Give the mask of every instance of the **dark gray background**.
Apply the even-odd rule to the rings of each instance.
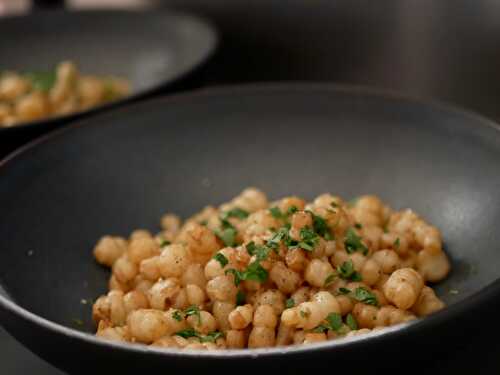
[[[477,111],[499,121],[500,117],[500,1],[494,0],[379,0],[230,0],[171,0],[164,3],[185,10],[190,10],[213,19],[223,32],[222,49],[206,69],[204,76],[196,82],[196,86],[268,80],[309,80],[364,84],[399,90],[424,98],[435,98]],[[465,371],[498,372],[500,346],[491,344],[486,336],[473,341],[467,340],[467,331],[476,327],[456,327],[464,330],[464,341],[446,357],[422,365],[429,373]],[[26,351],[0,330],[1,374],[60,374]],[[28,139],[16,139],[0,150],[0,155]],[[500,328],[490,334],[493,338],[500,333]],[[483,324],[478,316],[478,325]]]

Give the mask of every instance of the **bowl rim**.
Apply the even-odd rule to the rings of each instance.
[[[158,356],[215,359],[226,360],[244,358],[253,359],[322,351],[343,350],[347,348],[358,349],[367,344],[380,345],[388,338],[396,339],[414,334],[423,329],[428,330],[445,322],[467,314],[475,307],[483,306],[500,295],[500,277],[487,285],[477,292],[452,305],[425,318],[396,325],[362,335],[306,345],[293,345],[281,347],[250,349],[237,349],[210,351],[174,349],[110,341],[96,337],[94,334],[77,330],[46,319],[29,311],[7,297],[0,294],[0,308],[24,320],[50,331],[55,334],[60,334],[72,339],[82,340],[87,344],[92,344],[98,347]],[[267,82],[209,87],[139,102],[102,113],[97,116],[76,121],[73,126],[60,128],[30,142],[11,153],[0,161],[0,169],[32,149],[62,135],[66,132],[77,129],[99,119],[118,115],[153,105],[160,105],[167,110],[169,106],[179,102],[189,103],[193,99],[226,95],[253,94],[261,92],[272,93],[306,92],[341,93],[349,95],[375,97],[397,102],[403,102],[461,116],[475,122],[475,128],[487,128],[500,134],[500,125],[488,118],[475,112],[455,107],[442,101],[423,99],[391,90],[375,88],[369,86],[327,83],[295,82]]]
[[[109,110],[151,95],[161,89],[170,87],[181,81],[205,65],[216,53],[220,44],[220,33],[212,21],[201,15],[169,8],[163,8],[145,7],[147,8],[129,9],[101,8],[95,9],[83,9],[79,10],[71,9],[44,11],[35,13],[7,15],[3,18],[3,22],[27,22],[31,19],[58,17],[62,15],[67,18],[72,17],[99,15],[133,15],[137,17],[152,15],[170,20],[175,19],[184,20],[192,23],[203,29],[207,36],[208,43],[200,53],[197,59],[193,64],[187,65],[174,77],[157,81],[156,83],[146,88],[138,90],[132,89],[130,93],[121,98],[80,111],[21,123],[11,127],[0,127],[0,134],[14,134],[23,130],[41,128],[45,125],[60,123],[64,125],[71,125],[71,120],[76,120],[80,118]]]

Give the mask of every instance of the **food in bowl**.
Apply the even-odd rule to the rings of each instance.
[[[86,110],[117,99],[130,93],[130,83],[125,79],[111,76],[105,77],[81,74],[75,63],[68,61],[60,63],[54,71],[46,72],[34,72],[20,73],[9,71],[0,73],[0,127],[9,127],[50,117],[65,115]]]
[[[440,231],[410,210],[394,211],[376,196],[366,195],[349,202],[330,194],[322,194],[309,203],[299,197],[291,196],[270,203],[264,193],[254,188],[248,188],[232,200],[218,207],[208,206],[182,223],[178,215],[166,214],[161,220],[162,230],[155,236],[145,230],[135,230],[128,239],[115,236],[103,236],[93,250],[98,263],[112,268],[108,294],[98,298],[93,306],[93,318],[97,325],[97,336],[109,339],[163,347],[193,349],[234,349],[272,347],[325,341],[362,334],[429,315],[445,306],[428,283],[441,281],[450,271],[450,263],[443,249]]]

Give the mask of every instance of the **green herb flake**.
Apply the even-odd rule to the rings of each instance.
[[[179,322],[183,319],[181,314],[180,311],[177,310],[172,313],[172,318]]]
[[[214,259],[219,262],[222,268],[226,266],[229,262],[226,256],[225,257],[222,253],[218,253],[214,255],[213,259]]]
[[[253,256],[255,252],[256,248],[256,246],[254,242],[252,241],[245,245],[247,251],[249,255]]]
[[[180,336],[186,339],[188,338],[195,337],[200,337],[199,333],[197,332],[192,328],[189,328],[182,330],[175,333],[175,335]]]
[[[279,207],[271,207],[269,210],[271,214],[275,219],[279,219],[280,220],[284,218],[285,216],[281,211]]]
[[[225,272],[226,275],[231,273],[232,274],[233,274],[235,286],[239,286],[240,282],[245,280],[245,277],[244,272],[238,270],[233,268],[229,269],[228,268]]]
[[[366,255],[368,252],[368,248],[362,243],[361,239],[352,228],[349,228],[346,233],[345,241],[344,242],[345,248],[348,254],[351,254],[357,251],[362,251],[363,255]]]
[[[355,271],[354,266],[351,260],[347,260],[349,261],[345,261],[342,265],[337,267],[337,271],[340,277],[347,280],[356,281],[362,281],[362,277],[359,273]]]
[[[312,332],[317,333],[323,333],[329,329],[328,325],[320,324],[312,330]]]
[[[55,84],[57,77],[55,71],[42,71],[38,72],[29,72],[25,74],[25,77],[30,80],[32,85],[35,90],[46,92],[50,90]]]
[[[362,229],[362,224],[358,222],[354,224],[355,228],[360,229]]]
[[[330,204],[331,207],[333,208],[337,208],[340,206],[334,201],[333,200]]]
[[[310,211],[306,211],[312,216],[313,222],[313,228],[316,233],[321,236],[324,236],[326,232],[330,231],[329,230],[325,220],[321,217],[317,215]]]
[[[349,289],[344,287],[340,287],[339,289],[339,293],[343,295],[347,295],[351,293],[352,291]]]
[[[265,260],[268,258],[270,250],[268,247],[264,246],[258,246],[256,249],[255,256],[256,254],[256,259],[259,261]]]
[[[281,241],[285,240],[287,238],[288,234],[288,228],[286,227],[282,227],[267,241],[266,245],[271,248],[271,249],[276,250],[279,248]]]
[[[293,205],[289,207],[287,211],[287,215],[292,215],[298,211],[298,208],[295,206]]]
[[[351,313],[349,313],[346,317],[346,325],[353,331],[358,329],[358,327],[357,323],[355,319]]]
[[[216,342],[216,340],[224,336],[222,332],[218,331],[214,331],[209,333],[205,336],[201,336],[199,337],[201,342]]]
[[[242,209],[238,208],[235,208],[225,212],[221,215],[221,219],[223,220],[227,220],[227,219],[232,217],[240,219],[246,219],[249,215],[250,214],[246,211]]]
[[[363,287],[359,287],[355,289],[354,298],[358,301],[369,305],[378,306],[378,301],[375,295],[365,288]]]
[[[332,283],[335,279],[337,277],[335,273],[333,273],[326,277],[324,284],[324,287],[326,287]]]
[[[216,231],[214,232],[219,239],[228,247],[232,247],[235,246],[236,242],[236,236],[237,232],[235,228],[229,227],[228,228],[221,230]]]
[[[244,305],[246,302],[246,296],[243,291],[239,290],[236,296],[236,305],[239,306]]]
[[[286,308],[291,308],[295,306],[295,300],[294,302],[293,298],[288,298],[290,299],[287,299],[285,304]]]
[[[245,271],[241,271],[234,269],[229,269],[225,271],[225,274],[231,273],[234,277],[234,282],[237,287],[242,281],[249,280],[261,282],[261,283],[266,281],[268,277],[268,271],[263,268],[260,264],[258,260],[251,263],[250,264]]]
[[[338,313],[330,313],[327,317],[326,319],[328,323],[330,328],[335,331],[337,331],[341,329],[343,325],[342,318],[340,314]]]
[[[249,280],[261,282],[261,283],[266,281],[268,277],[268,271],[263,268],[258,261],[255,261],[250,264],[247,268],[244,273],[244,280]]]
[[[313,251],[319,240],[318,236],[312,229],[307,227],[303,227],[300,231],[300,235],[301,241],[298,242],[297,245],[293,246],[293,248],[299,248],[303,249],[307,251]]]
[[[400,239],[399,237],[394,241],[393,245],[394,249],[398,250],[400,246]]]
[[[171,244],[171,241],[169,241],[165,239],[162,238],[160,243],[160,247],[162,248]]]
[[[196,316],[198,319],[198,323],[201,324],[201,318],[200,309],[198,308],[199,307],[194,305],[189,307],[184,311],[185,316]]]

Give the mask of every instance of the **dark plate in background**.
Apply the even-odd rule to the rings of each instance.
[[[489,324],[477,325],[477,319],[492,321],[500,291],[497,268],[500,237],[495,225],[500,219],[500,175],[496,173],[500,157],[500,133],[494,123],[469,113],[358,88],[290,85],[273,87],[230,88],[137,104],[89,119],[76,126],[51,135],[8,160],[0,169],[0,205],[3,209],[0,225],[0,276],[2,285],[21,308],[0,297],[0,318],[6,329],[35,353],[72,373],[95,373],[109,368],[124,374],[163,369],[189,371],[199,369],[271,371],[285,371],[330,368],[331,362],[324,359],[335,357],[336,368],[351,367],[363,352],[363,363],[356,362],[357,368],[385,365],[399,366],[404,359],[424,361],[454,347],[464,333],[456,327],[473,327],[475,335],[489,329]],[[169,210],[187,216],[207,204],[225,201],[250,184],[263,188],[273,198],[294,193],[309,198],[329,190],[347,198],[364,193],[376,193],[395,208],[411,207],[441,229],[454,266],[450,277],[438,286],[439,294],[451,305],[446,310],[399,330],[349,342],[331,342],[313,347],[278,349],[256,352],[219,353],[200,356],[105,343],[66,327],[92,332],[90,306],[81,304],[80,299],[93,299],[106,289],[107,272],[95,264],[90,251],[99,236],[108,233],[125,235],[135,228],[145,227],[154,230],[162,213]],[[72,319],[84,320],[84,327],[74,327]],[[393,361],[381,361],[387,354]]]
[[[217,33],[206,20],[184,13],[161,11],[132,11],[105,10],[101,11],[35,13],[27,16],[4,18],[0,19],[0,51],[1,61],[0,70],[29,71],[51,70],[62,60],[73,60],[83,73],[101,75],[113,75],[126,78],[131,81],[132,91],[130,96],[86,111],[59,117],[45,119],[8,128],[0,128],[0,136],[3,140],[13,134],[52,129],[78,116],[91,113],[147,95],[176,82],[194,70],[207,60],[214,53],[217,43]]]

